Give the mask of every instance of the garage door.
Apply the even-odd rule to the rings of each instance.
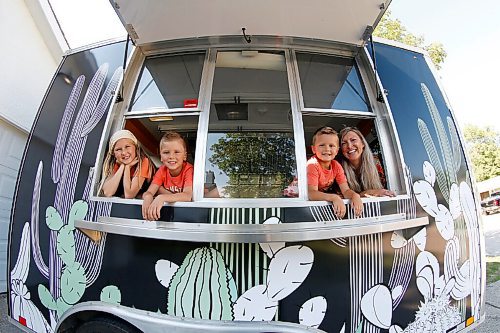
[[[12,202],[18,170],[27,138],[27,134],[4,121],[0,118],[0,292],[7,292],[6,283],[7,251],[8,235]]]

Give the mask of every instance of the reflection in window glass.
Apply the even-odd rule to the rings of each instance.
[[[189,54],[148,58],[145,60],[140,79],[133,96],[131,104],[131,111],[144,110],[159,108],[169,109],[176,108],[196,108],[198,103],[198,99],[205,54]]]
[[[341,58],[337,57],[313,54],[297,53],[297,60],[304,103],[305,108],[337,109],[355,111],[369,111],[369,105],[367,96],[362,86],[359,72],[352,59]]]
[[[209,146],[206,179],[206,188],[209,192],[215,183],[221,196],[228,198],[274,198],[283,196],[283,191],[293,179],[295,174],[295,158],[293,133],[274,133],[241,132],[237,133],[209,133],[208,138]]]
[[[252,51],[251,53],[233,52],[218,53],[213,87],[207,146],[205,185],[205,197],[212,197],[209,192],[217,191],[219,197],[230,198],[275,198],[284,196],[285,191],[296,175],[296,164],[289,89],[284,56],[282,53],[260,52]]]

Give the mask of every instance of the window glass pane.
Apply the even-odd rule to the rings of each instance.
[[[284,197],[284,191],[296,175],[296,164],[289,89],[284,54],[254,51],[250,53],[234,52],[222,52],[218,54],[215,73],[210,114],[208,140],[207,144],[205,194],[208,198],[210,190],[217,189],[219,197],[232,198],[269,198]]]
[[[305,108],[340,109],[354,111],[370,111],[369,106],[368,99],[361,83],[359,72],[352,59],[313,54],[297,53],[297,60],[304,103]]]
[[[174,108],[197,108],[198,98],[205,55],[203,52],[202,54],[189,54],[148,58],[145,60],[140,79],[133,96],[130,110],[132,111],[159,108],[169,109]]]

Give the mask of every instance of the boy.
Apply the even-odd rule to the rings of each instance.
[[[142,215],[145,220],[158,220],[160,217],[160,211],[165,202],[173,203],[179,201],[191,201],[192,195],[193,174],[194,170],[192,165],[186,161],[187,157],[187,149],[186,144],[181,135],[175,132],[166,132],[160,142],[160,156],[163,164],[159,169],[154,176],[151,184],[148,189],[143,195]],[[158,192],[158,196],[154,197]]]
[[[338,152],[339,148],[339,140],[337,132],[330,127],[322,127],[315,132],[312,139],[312,150],[314,154],[307,162],[308,195],[310,200],[324,200],[332,202],[334,212],[337,217],[342,218],[346,212],[346,207],[342,199],[339,195],[332,193],[325,193],[331,186],[336,181],[344,198],[350,199],[356,216],[360,216],[363,210],[363,204],[359,195],[348,187],[347,181],[343,170],[340,164],[334,159]]]

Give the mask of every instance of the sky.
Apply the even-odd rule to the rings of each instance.
[[[500,67],[496,59],[500,53],[500,0],[392,0],[390,7],[391,17],[399,19],[408,30],[414,34],[424,36],[426,43],[441,42],[448,55],[438,73],[456,118],[462,129],[467,124],[482,126],[492,126],[495,130],[500,131],[500,122],[495,118],[500,116],[500,105],[496,98],[500,91]],[[50,0],[71,48],[75,48],[103,40],[126,35],[123,28],[108,0]]]

